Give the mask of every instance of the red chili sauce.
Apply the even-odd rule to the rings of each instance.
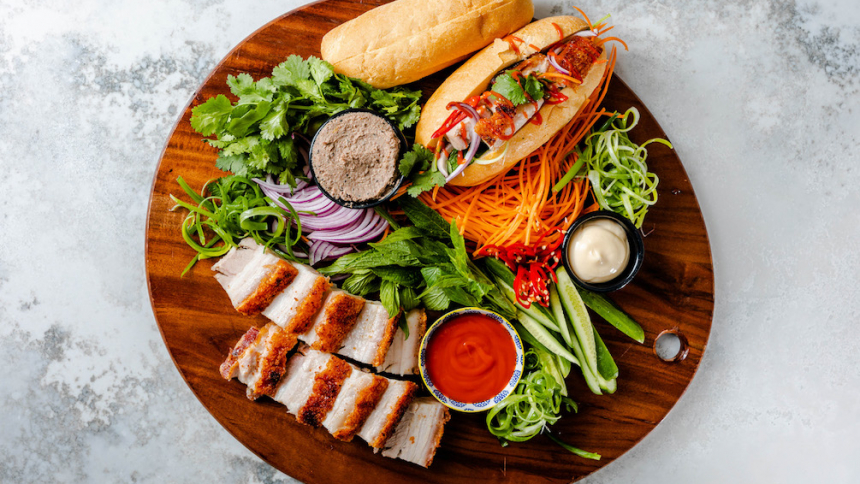
[[[429,378],[437,389],[445,395],[455,400],[466,403],[476,403],[490,399],[504,389],[513,374],[516,363],[516,351],[513,339],[502,324],[491,317],[481,314],[463,314],[445,322],[435,331],[427,345],[427,369]]]

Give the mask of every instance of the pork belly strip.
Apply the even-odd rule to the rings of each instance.
[[[445,424],[450,418],[450,413],[446,407],[431,397],[414,398],[393,434],[388,440],[382,453],[384,457],[399,458],[426,467],[432,464],[437,449],[440,444]]]
[[[330,286],[328,279],[320,274],[309,266],[303,264],[293,263],[293,267],[297,269],[298,273],[294,280],[283,292],[276,296],[262,314],[289,332],[299,334],[305,333],[313,321],[314,316],[320,308]]]
[[[382,448],[388,438],[392,433],[413,399],[418,387],[414,382],[395,380],[389,380],[389,384],[379,402],[370,414],[358,434],[363,439],[374,448]]]
[[[276,390],[273,399],[285,405],[289,413],[297,415],[312,396],[316,374],[323,370],[328,364],[330,359],[335,357],[329,354],[312,351],[304,345],[288,362],[286,374],[282,382]]]
[[[268,275],[263,279],[257,289],[240,303],[235,309],[239,312],[246,315],[258,314],[263,311],[273,300],[280,293],[294,280],[298,272],[291,264],[284,260],[279,260],[272,266],[266,266],[269,271]]]
[[[418,374],[418,354],[421,341],[426,331],[426,314],[424,309],[413,309],[406,314],[405,318],[409,336],[407,337],[403,330],[398,326],[384,362],[381,366],[376,367],[377,371],[401,375]]]
[[[241,240],[238,247],[231,249],[212,269],[218,272],[215,277],[226,291],[233,305],[240,313],[249,315],[258,313],[270,304],[272,300],[292,282],[298,272],[290,263],[278,257],[249,238]]]
[[[336,438],[343,441],[351,441],[378,403],[389,384],[388,379],[371,373],[355,369],[348,380],[344,385],[332,411],[331,411],[322,425]]]
[[[220,368],[221,375],[227,379],[237,378],[247,385],[247,398],[254,400],[264,395],[271,395],[286,370],[287,356],[297,342],[295,335],[288,334],[276,325],[269,323],[260,330],[254,327],[250,328],[239,341]]]
[[[239,340],[234,347],[228,354],[227,359],[220,365],[220,373],[224,379],[230,380],[237,376],[239,368],[239,360],[248,348],[255,343],[260,330],[255,327],[251,327]]]
[[[296,417],[299,422],[316,427],[320,426],[334,405],[343,384],[353,370],[352,365],[332,355],[328,360],[327,367],[315,374],[311,395],[305,404],[299,411]]]
[[[334,353],[338,351],[347,335],[354,327],[366,301],[360,297],[353,296],[340,289],[333,289],[328,294],[321,309],[317,314],[310,329],[299,337],[313,348],[321,351]]]
[[[360,362],[374,366],[379,366],[383,364],[397,328],[398,315],[390,319],[386,310],[380,302],[372,301],[367,301],[364,306],[353,329],[349,333],[345,339],[339,354],[353,359]]]

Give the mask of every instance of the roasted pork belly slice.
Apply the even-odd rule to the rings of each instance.
[[[337,357],[331,356],[324,368],[317,372],[314,378],[311,394],[304,406],[299,410],[296,416],[299,422],[316,427],[321,425],[334,405],[345,381],[353,371],[353,366]]]
[[[378,366],[383,364],[397,328],[397,316],[389,318],[386,310],[380,302],[367,301],[358,316],[357,322],[344,341],[339,353],[362,363]]]
[[[367,418],[358,435],[374,448],[382,448],[385,443],[394,430],[413,399],[418,387],[414,382],[388,379],[388,385],[379,402]]]
[[[273,399],[286,406],[289,413],[296,415],[308,401],[314,391],[315,376],[328,365],[330,358],[336,358],[329,354],[311,350],[304,345],[296,354],[289,359],[285,375],[274,394]]]
[[[426,467],[432,464],[433,459],[442,437],[445,423],[450,419],[450,413],[446,407],[431,397],[424,397],[414,399],[403,416],[395,431],[385,444],[382,454],[387,457],[398,458]]]
[[[377,367],[377,371],[401,375],[418,374],[418,353],[421,341],[426,331],[426,312],[422,309],[412,309],[405,316],[409,334],[408,338],[399,326],[396,332],[391,345],[386,355],[383,365]]]
[[[330,286],[328,279],[306,265],[294,262],[293,266],[297,271],[297,275],[289,286],[275,298],[261,313],[289,332],[299,334],[305,333],[313,321],[314,316],[319,310]]]
[[[273,323],[269,323],[260,330],[253,327],[247,331],[230,353],[225,361],[221,366],[221,375],[227,379],[237,378],[247,385],[247,398],[254,400],[264,395],[272,395],[276,386],[286,371],[287,355],[297,342],[296,336],[287,333]]]
[[[251,239],[244,239],[238,248],[234,248],[212,267],[218,272],[215,277],[226,291],[237,311],[244,314],[256,314],[268,306],[276,296],[293,281],[298,272],[290,263],[278,257],[263,247],[258,245]]]
[[[321,309],[316,315],[310,329],[298,337],[313,348],[321,351],[334,353],[338,351],[347,335],[353,328],[357,322],[358,316],[365,304],[365,300],[360,297],[353,296],[340,289],[333,289],[328,294]]]
[[[328,414],[322,424],[337,440],[350,441],[365,422],[382,397],[389,384],[388,379],[371,373],[354,368],[348,379],[344,383],[332,409]]]

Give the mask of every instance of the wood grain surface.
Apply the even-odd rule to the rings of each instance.
[[[265,398],[255,403],[246,399],[244,384],[222,380],[217,369],[232,345],[252,325],[266,324],[263,316],[247,317],[237,313],[210,272],[212,261],[202,261],[183,279],[180,274],[194,253],[181,239],[179,227],[185,213],[168,211],[173,204],[167,195],[182,193],[175,180],[181,174],[195,190],[222,173],[213,167],[217,151],[204,143],[188,124],[192,107],[217,94],[229,95],[225,77],[248,71],[255,79],[270,75],[272,68],[291,54],[317,55],[321,38],[329,29],[385,1],[351,2],[344,0],[326,0],[300,8],[275,20],[245,39],[221,62],[197,92],[169,137],[153,182],[146,235],[146,271],[153,310],[164,341],[180,373],[199,400],[228,431],[259,457],[284,472],[306,483],[473,482],[568,482],[581,478],[612,462],[632,447],[659,424],[687,388],[701,360],[710,331],[714,301],[713,270],[707,233],[698,204],[681,162],[673,151],[655,143],[649,147],[649,165],[660,177],[659,202],[649,213],[643,230],[654,230],[646,238],[645,264],[634,282],[611,297],[645,327],[646,344],[638,345],[598,318],[595,323],[619,366],[618,391],[613,395],[596,396],[589,392],[580,373],[572,370],[568,383],[572,396],[582,404],[578,415],[566,415],[553,428],[569,443],[603,455],[600,461],[585,460],[572,455],[544,437],[502,448],[486,429],[483,415],[455,414],[447,426],[441,446],[430,469],[376,455],[359,439],[347,444],[334,439],[324,430],[300,425],[280,404]],[[637,143],[653,137],[667,137],[645,106],[620,79],[614,78],[604,105],[610,109],[638,108],[643,118],[631,136]],[[685,360],[669,364],[658,359],[652,349],[654,338],[664,330],[676,328],[689,340],[690,351]],[[448,69],[419,83],[427,96],[452,69]]]

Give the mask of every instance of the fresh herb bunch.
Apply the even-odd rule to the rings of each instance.
[[[335,73],[331,64],[315,57],[304,60],[299,56],[292,55],[273,70],[271,77],[256,81],[247,73],[227,77],[227,83],[238,102],[232,103],[225,95],[217,95],[192,109],[191,125],[200,135],[216,137],[205,141],[220,150],[216,165],[219,169],[248,177],[256,177],[268,174],[278,177],[280,183],[295,186],[296,177],[302,176],[299,151],[290,133],[313,134],[324,119],[348,108],[368,108],[381,113],[398,125],[401,130],[412,126],[419,120],[420,112],[419,100],[421,91],[398,87],[388,90],[377,89],[362,81]]]
[[[408,197],[402,197],[399,204],[414,226],[402,227],[392,226],[395,230],[380,242],[369,244],[370,248],[364,251],[343,256],[329,266],[318,271],[329,276],[345,274],[350,275],[342,284],[343,290],[362,296],[379,291],[382,303],[390,315],[417,307],[420,303],[429,310],[445,311],[453,304],[491,309],[507,318],[515,318],[516,310],[490,279],[469,259],[464,240],[455,223],[451,225],[437,213],[419,201]]]
[[[263,194],[258,185],[247,178],[236,175],[229,175],[210,182],[198,194],[179,176],[177,182],[193,203],[186,202],[172,195],[171,199],[176,203],[172,210],[182,207],[188,210],[188,214],[181,224],[182,237],[197,253],[182,273],[188,272],[199,259],[219,257],[225,254],[243,238],[251,237],[259,244],[269,248],[282,257],[299,262],[307,262],[294,256],[293,247],[300,243],[301,225],[298,215],[285,199],[279,199],[289,210],[284,210]]]

